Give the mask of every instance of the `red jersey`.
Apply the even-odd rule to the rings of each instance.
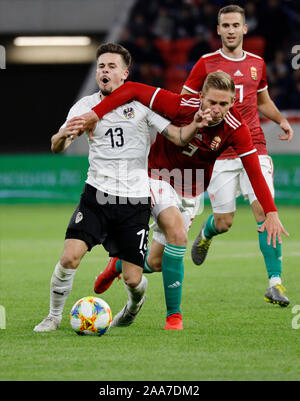
[[[227,73],[233,78],[236,88],[236,97],[235,106],[249,127],[253,141],[257,149],[259,154],[267,154],[265,137],[260,125],[259,117],[257,107],[257,93],[267,89],[266,68],[264,60],[260,57],[245,51],[243,57],[238,59],[234,59],[227,56],[219,49],[218,51],[204,55],[200,58],[193,68],[184,85],[185,89],[193,93],[198,94],[201,90],[205,79],[208,74],[212,72],[221,70]],[[221,155],[220,159],[231,158],[236,158],[235,152],[229,148]]]
[[[183,147],[177,146],[162,135],[158,135],[156,141],[151,148],[148,161],[149,175],[153,178],[161,178],[171,182],[171,184],[180,195],[187,196],[194,196],[198,195],[206,190],[209,184],[213,168],[215,161],[225,149],[231,146],[239,157],[243,157],[256,152],[247,126],[234,106],[227,113],[222,121],[217,125],[201,129],[190,143]],[[172,117],[172,122],[176,125],[186,125],[192,121],[195,113],[194,106],[198,100],[191,95],[181,95],[180,110],[177,111],[176,116],[172,116],[173,112],[173,106],[167,106],[171,103],[166,99],[167,94],[162,91],[153,102],[153,107],[155,110],[164,108],[164,115],[168,117]]]
[[[148,164],[150,177],[164,179],[171,183],[180,195],[193,196],[198,195],[206,189],[209,183],[215,161],[222,152],[231,146],[241,159],[256,195],[264,210],[265,214],[276,209],[271,193],[262,174],[256,149],[253,143],[248,127],[234,106],[226,114],[224,118],[219,124],[201,129],[190,143],[183,147],[176,146],[162,135],[158,135],[156,141],[151,147]],[[108,96],[93,109],[100,118],[110,111],[134,99],[142,103],[162,115],[169,118],[176,125],[181,126],[186,125],[193,120],[195,112],[199,109],[200,103],[198,96],[176,94],[166,90],[134,82],[127,82]],[[177,171],[174,178],[173,170]],[[184,187],[182,184],[182,176],[184,180]],[[200,170],[203,174],[197,175]],[[179,176],[181,181],[176,181]],[[185,172],[189,173],[187,178]]]

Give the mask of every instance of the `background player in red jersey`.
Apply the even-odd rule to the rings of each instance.
[[[276,235],[281,240],[281,232],[286,233],[278,219],[276,209],[270,192],[261,173],[257,156],[251,138],[248,127],[241,120],[239,113],[234,109],[230,109],[234,101],[235,86],[232,79],[228,74],[221,72],[216,72],[208,75],[200,98],[202,103],[202,112],[210,111],[211,119],[207,128],[203,127],[193,140],[182,149],[176,146],[170,148],[164,136],[162,141],[158,138],[151,150],[148,164],[151,175],[154,179],[150,178],[151,188],[157,193],[157,183],[165,183],[159,179],[168,181],[169,177],[164,174],[165,170],[171,171],[175,168],[196,170],[204,169],[204,183],[192,182],[189,194],[189,199],[196,200],[197,196],[207,188],[215,160],[228,146],[232,146],[242,159],[251,181],[267,215],[264,228],[268,231],[269,241],[273,235],[273,243],[276,244]],[[173,185],[177,192],[173,198],[179,201],[174,203],[170,197],[167,203],[163,197],[152,209],[163,232],[154,232],[149,254],[146,259],[144,272],[158,271],[162,270],[163,274],[167,308],[167,312],[173,312],[170,316],[182,320],[180,306],[183,277],[183,255],[185,250],[187,237],[186,228],[188,228],[195,213],[189,213],[190,219],[184,221],[182,214],[188,211],[188,201],[180,191],[180,187],[174,181]],[[146,105],[150,105],[155,110],[167,116],[179,125],[184,124],[192,118],[195,113],[196,98],[187,95],[183,96],[137,83],[126,83],[123,87],[92,109],[101,117],[104,113],[121,104],[130,101],[133,97]],[[119,262],[112,259],[104,272],[100,274],[95,284],[95,292],[104,292],[121,271]],[[85,115],[71,120],[69,124],[74,124],[74,129],[86,129]],[[182,324],[169,327],[177,329],[182,328]],[[161,189],[165,190],[167,186],[163,185]],[[171,286],[175,282],[178,286]]]
[[[240,7],[235,5],[230,5],[219,10],[217,31],[221,38],[222,48],[213,53],[203,55],[194,66],[183,87],[182,94],[187,93],[198,94],[208,73],[218,70],[224,71],[231,75],[235,83],[236,89],[236,98],[235,105],[249,127],[254,144],[258,152],[261,168],[273,196],[274,196],[273,175],[273,166],[271,158],[267,153],[265,137],[260,125],[258,111],[271,120],[278,124],[284,133],[279,135],[279,139],[291,141],[293,135],[293,131],[289,123],[282,115],[270,98],[267,88],[266,70],[264,60],[260,57],[243,50],[243,37],[247,32],[244,10]],[[268,245],[266,233],[260,231],[261,224],[265,219],[264,211],[256,197],[240,160],[232,149],[227,149],[216,162],[208,190],[212,206],[213,212],[202,226],[201,230],[192,247],[192,258],[195,264],[201,265],[204,261],[213,237],[229,230],[233,222],[236,206],[236,197],[242,194],[249,199],[258,227],[259,243],[265,262],[269,280],[269,287],[265,294],[265,300],[269,302],[287,306],[289,301],[284,292],[281,281],[282,263],[282,256],[281,245],[277,244],[276,248]]]

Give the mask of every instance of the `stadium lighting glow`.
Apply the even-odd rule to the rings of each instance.
[[[40,36],[42,37],[36,36],[21,36],[14,39],[14,45],[17,46],[86,46],[90,45],[91,41],[90,37],[84,36]]]

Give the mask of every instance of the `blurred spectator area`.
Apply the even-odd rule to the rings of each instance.
[[[219,8],[229,4],[237,4],[245,8],[248,32],[244,39],[244,49],[264,58],[266,62],[270,93],[277,106],[284,109],[299,107],[300,72],[291,69],[291,50],[294,44],[300,44],[300,1],[268,0],[263,2],[254,0],[248,1],[167,0],[153,0],[149,2],[138,0],[132,10],[129,21],[122,34],[121,43],[131,51],[134,59],[134,64],[131,79],[158,86],[177,92],[181,91],[183,83],[196,62],[202,55],[216,50],[221,47],[221,42],[216,33],[217,15]]]

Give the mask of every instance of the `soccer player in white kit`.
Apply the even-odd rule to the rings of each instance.
[[[70,220],[66,233],[63,253],[53,272],[50,285],[50,310],[48,316],[34,328],[35,333],[56,330],[60,325],[65,302],[72,288],[74,276],[82,258],[94,245],[102,244],[111,256],[121,258],[124,284],[128,294],[128,301],[122,310],[114,317],[111,326],[127,326],[132,323],[144,302],[147,283],[147,279],[142,275],[147,246],[150,212],[150,192],[148,174],[148,156],[153,132],[167,132],[168,138],[178,146],[185,146],[195,135],[202,119],[196,112],[194,121],[187,126],[179,128],[169,123],[171,122],[156,114],[139,102],[133,101],[113,111],[98,123],[94,132],[89,138],[89,167],[86,183],[78,205]],[[81,132],[68,123],[71,118],[88,111],[114,90],[122,85],[128,76],[131,59],[130,53],[119,44],[104,44],[97,49],[97,65],[96,78],[100,91],[81,99],[71,108],[66,121],[57,134],[53,135],[51,148],[54,153],[63,152]]]

